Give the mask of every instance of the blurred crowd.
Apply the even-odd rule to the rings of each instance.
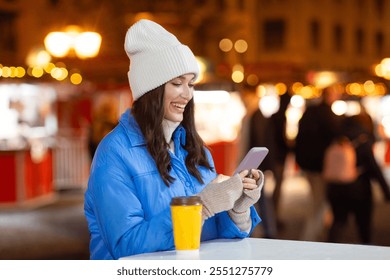
[[[308,183],[310,188],[310,199],[306,213],[306,220],[299,239],[309,241],[318,241],[341,242],[347,224],[350,216],[354,218],[356,233],[361,244],[372,244],[372,229],[374,205],[373,194],[373,187],[379,185],[385,200],[390,202],[390,192],[389,185],[374,155],[374,146],[376,142],[373,122],[369,114],[365,110],[361,110],[359,114],[351,116],[339,115],[335,114],[332,109],[332,104],[343,96],[336,86],[330,86],[323,89],[321,96],[316,103],[307,105],[298,124],[298,132],[293,142],[286,135],[286,112],[291,96],[287,93],[281,96],[279,110],[267,119],[259,108],[251,114],[249,122],[249,146],[267,146],[270,151],[266,161],[261,164],[260,169],[271,172],[274,180],[274,187],[271,197],[263,194],[259,202],[260,215],[263,219],[263,231],[266,238],[278,238],[278,231],[283,230],[283,222],[280,216],[280,208],[281,188],[285,172],[287,154],[293,154],[297,167]],[[331,145],[336,142],[340,143],[344,139],[354,143],[352,156],[354,169],[359,170],[353,178],[346,180],[330,179],[324,176],[324,168],[325,156]],[[340,157],[329,158],[327,164],[345,175],[348,171],[344,171]],[[326,236],[324,241],[323,233],[326,229]]]

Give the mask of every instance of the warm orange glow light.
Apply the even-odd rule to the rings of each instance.
[[[48,34],[44,40],[45,47],[50,54],[56,57],[64,57],[68,55],[73,49],[76,55],[76,56],[82,59],[89,58],[97,56],[100,49],[102,39],[100,34],[93,32],[80,32],[78,26],[69,26],[65,32],[52,32]]]

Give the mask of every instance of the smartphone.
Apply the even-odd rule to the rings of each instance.
[[[261,163],[267,155],[269,151],[266,147],[254,147],[249,150],[249,151],[244,158],[240,163],[234,172],[233,176],[234,175],[244,170],[251,169],[257,169]]]

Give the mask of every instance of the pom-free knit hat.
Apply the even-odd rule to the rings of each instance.
[[[191,73],[195,74],[195,80],[199,73],[199,67],[194,55],[189,47],[180,43],[176,37],[158,24],[150,20],[142,19],[130,27],[127,32],[125,40],[125,50],[130,60],[130,66],[128,74],[129,81],[134,101],[138,99],[147,92],[158,87],[175,78],[184,74]]]

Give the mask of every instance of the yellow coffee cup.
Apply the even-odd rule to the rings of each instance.
[[[200,197],[196,196],[182,196],[172,198],[171,203],[171,209],[174,240],[175,247],[177,251],[199,250],[200,246],[200,242],[202,225],[202,205]]]

